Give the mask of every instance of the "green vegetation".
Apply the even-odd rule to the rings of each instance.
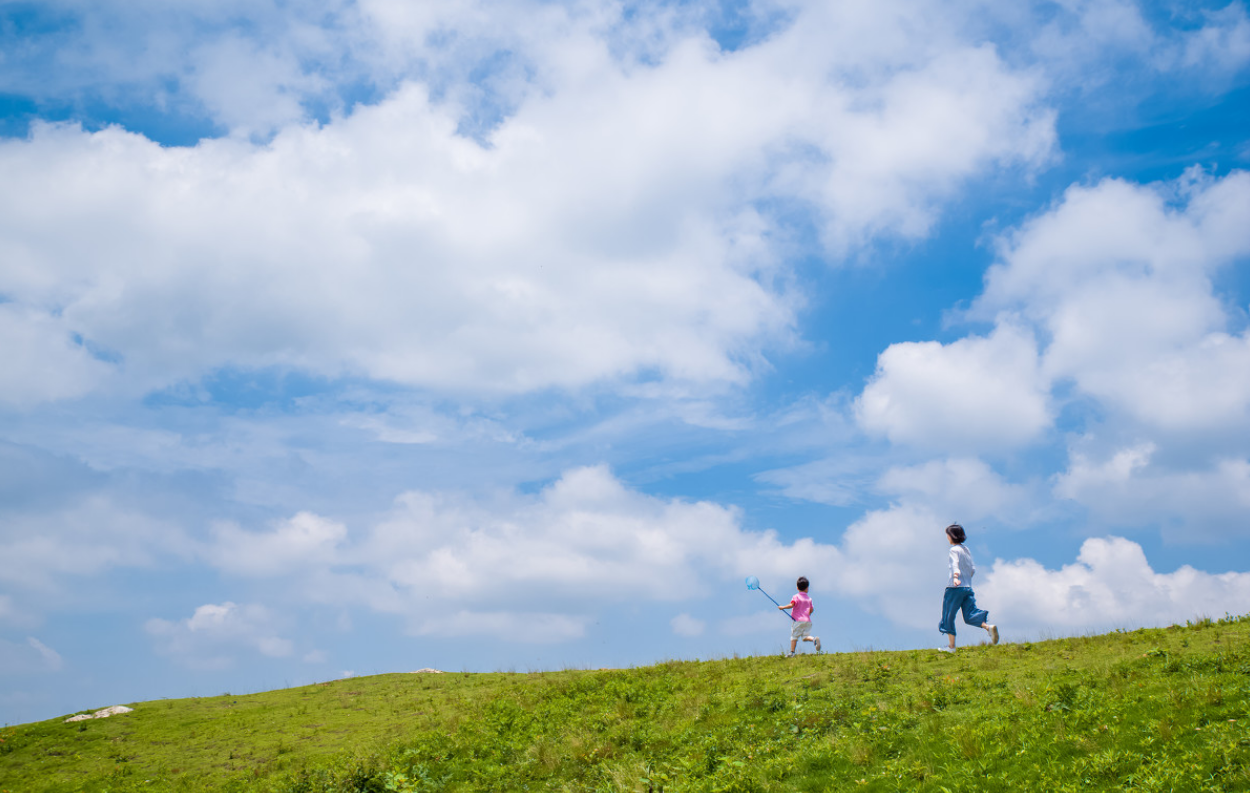
[[[1078,790],[1206,791],[1250,789],[1250,616],[1175,627],[1033,643],[963,648],[955,657],[928,651],[874,652],[663,663],[648,668],[523,674],[396,674],[346,680],[265,694],[137,703],[132,714],[68,724],[61,719],[0,729],[0,791],[162,791],[249,790],[294,793],[354,791],[778,791],[879,790],[1073,791]]]

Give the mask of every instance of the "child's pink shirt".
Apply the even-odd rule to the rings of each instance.
[[[804,592],[798,592],[793,596],[791,601],[792,607],[792,615],[796,621],[805,622],[810,621],[810,614],[812,610],[813,603],[809,595]]]

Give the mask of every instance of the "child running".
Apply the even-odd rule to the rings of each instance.
[[[790,650],[786,657],[795,657],[798,640],[813,642],[816,652],[821,652],[821,642],[819,638],[811,636],[811,623],[810,616],[814,609],[812,601],[807,592],[810,583],[806,577],[799,577],[796,584],[799,591],[794,595],[789,603],[778,607],[780,610],[793,609],[791,613],[793,618],[791,634]]]
[[[950,575],[944,597],[939,631],[947,636],[949,646],[937,648],[942,652],[954,653],[956,645],[955,615],[962,609],[965,624],[983,628],[989,633],[991,645],[999,643],[998,627],[987,622],[988,612],[977,608],[971,582],[976,570],[971,554],[964,545],[966,538],[965,530],[956,522],[947,527],[945,531],[950,545],[949,556]]]

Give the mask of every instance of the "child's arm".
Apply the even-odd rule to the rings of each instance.
[[[950,548],[949,558],[952,577],[954,586],[959,587],[961,583],[959,572],[958,555],[955,545]]]
[[[792,608],[794,604],[793,599],[785,605],[778,606],[779,610],[784,610]]]

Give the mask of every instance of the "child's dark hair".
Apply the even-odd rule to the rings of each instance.
[[[947,536],[956,543],[960,544],[964,543],[966,539],[966,535],[965,531],[961,525],[957,523],[953,523],[945,529]]]
[[[808,578],[800,576],[797,581],[797,587],[800,591],[804,592],[808,589],[809,583]]]

